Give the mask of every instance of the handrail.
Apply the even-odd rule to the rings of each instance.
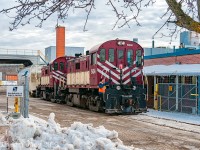
[[[46,58],[45,56],[41,51],[41,50],[24,49],[12,49],[0,48],[0,55],[29,55],[40,56],[41,60],[42,58],[44,62],[45,59],[45,62],[48,62],[47,56]]]
[[[15,55],[38,55],[38,50],[24,49],[10,49],[0,48],[0,54]]]

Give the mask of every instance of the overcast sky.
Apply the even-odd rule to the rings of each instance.
[[[115,39],[117,38],[131,40],[134,38],[139,38],[139,44],[144,47],[151,47],[152,43],[152,37],[155,33],[162,25],[164,21],[160,17],[166,12],[167,6],[165,1],[159,1],[152,7],[144,8],[140,16],[139,21],[142,26],[138,27],[135,22],[129,23],[130,27],[126,26],[122,28],[116,28],[112,30],[116,20],[114,12],[113,13],[112,8],[105,5],[106,0],[101,0],[103,1],[96,0],[96,9],[91,12],[89,20],[87,26],[88,32],[83,32],[86,15],[83,10],[81,11],[76,11],[73,15],[69,16],[65,23],[58,23],[61,25],[66,27],[66,46],[78,46],[85,47],[85,49],[89,49],[95,45],[107,40]],[[37,21],[32,21],[31,25],[23,26],[19,26],[18,30],[9,31],[9,23],[13,20],[5,15],[0,14],[0,48],[17,49],[25,49],[44,50],[46,47],[55,45],[56,37],[55,29],[56,23],[56,18],[52,17],[44,23],[42,28],[35,27]],[[161,30],[155,37],[155,46],[168,46],[172,47],[174,45],[179,46],[179,37],[170,44],[170,38],[160,38],[159,34],[167,31]],[[12,6],[14,0],[0,0],[0,10],[9,6]]]

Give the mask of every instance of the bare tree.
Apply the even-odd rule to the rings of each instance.
[[[174,21],[177,26],[182,27],[195,32],[200,33],[200,29],[199,16],[198,17],[200,9],[199,6],[199,0],[180,0],[180,2],[178,2],[175,0],[166,0],[167,4],[168,4],[169,8],[172,12],[174,15],[176,20]],[[185,7],[186,11],[184,13],[183,7]],[[197,6],[199,7],[196,7]]]
[[[20,25],[25,25],[30,23],[34,19],[38,19],[39,23],[37,26],[41,27],[44,21],[54,14],[57,14],[57,18],[62,21],[66,20],[69,15],[70,10],[74,11],[78,9],[85,9],[86,13],[86,17],[84,26],[84,30],[86,30],[86,25],[90,14],[93,9],[95,9],[95,0],[16,0],[17,5],[12,7],[1,10],[0,13],[9,14],[14,11],[16,15],[12,18],[15,18],[11,24],[10,30],[16,29]],[[168,5],[168,8],[166,8],[166,13],[162,16],[168,16],[163,26],[169,23],[173,23],[178,26],[193,31],[200,33],[200,25],[199,21],[200,15],[200,0],[165,0]],[[131,21],[135,21],[137,25],[141,26],[139,21],[138,17],[142,11],[142,7],[143,8],[147,7],[156,3],[156,0],[105,0],[107,5],[113,8],[114,13],[115,12],[117,20],[116,21],[113,28],[126,26],[127,24],[128,28]],[[177,27],[173,30],[176,31]],[[127,12],[129,13],[124,13]]]
[[[198,18],[200,22],[200,0],[197,0],[197,4],[198,12]]]

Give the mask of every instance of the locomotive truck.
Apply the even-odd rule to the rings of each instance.
[[[146,109],[145,91],[143,78],[144,52],[143,48],[139,44],[132,41],[116,39],[104,42],[91,48],[85,55],[65,56],[57,58],[51,63],[41,69],[41,76],[40,83],[37,87],[35,95],[37,95],[44,99],[54,102],[61,103],[65,103],[71,106],[76,106],[88,109],[94,111],[103,111],[110,114],[115,113],[121,114],[126,113],[131,113],[146,112],[147,108]],[[106,88],[103,98],[100,97],[98,91],[98,85],[101,78],[105,78],[107,82],[110,81]]]

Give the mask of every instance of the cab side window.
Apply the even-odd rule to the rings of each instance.
[[[58,70],[58,63],[56,62],[54,62],[54,71]]]
[[[48,73],[48,69],[45,69],[45,75],[49,74]]]
[[[133,66],[133,50],[132,49],[128,49],[127,54],[127,65],[130,66],[128,67]]]
[[[50,65],[50,72],[52,72],[52,65]]]
[[[105,49],[101,49],[100,52],[100,62],[105,62],[106,58],[106,56]]]
[[[79,70],[80,68],[80,62],[75,64],[76,70]]]
[[[139,67],[142,65],[142,54],[141,50],[137,50],[136,53],[136,66]]]
[[[110,63],[114,62],[114,49],[109,49],[109,62],[112,62]]]
[[[96,63],[96,53],[92,53],[94,54],[91,54],[91,65],[97,64]]]
[[[64,70],[64,63],[62,62],[60,62],[60,69],[61,71]]]

